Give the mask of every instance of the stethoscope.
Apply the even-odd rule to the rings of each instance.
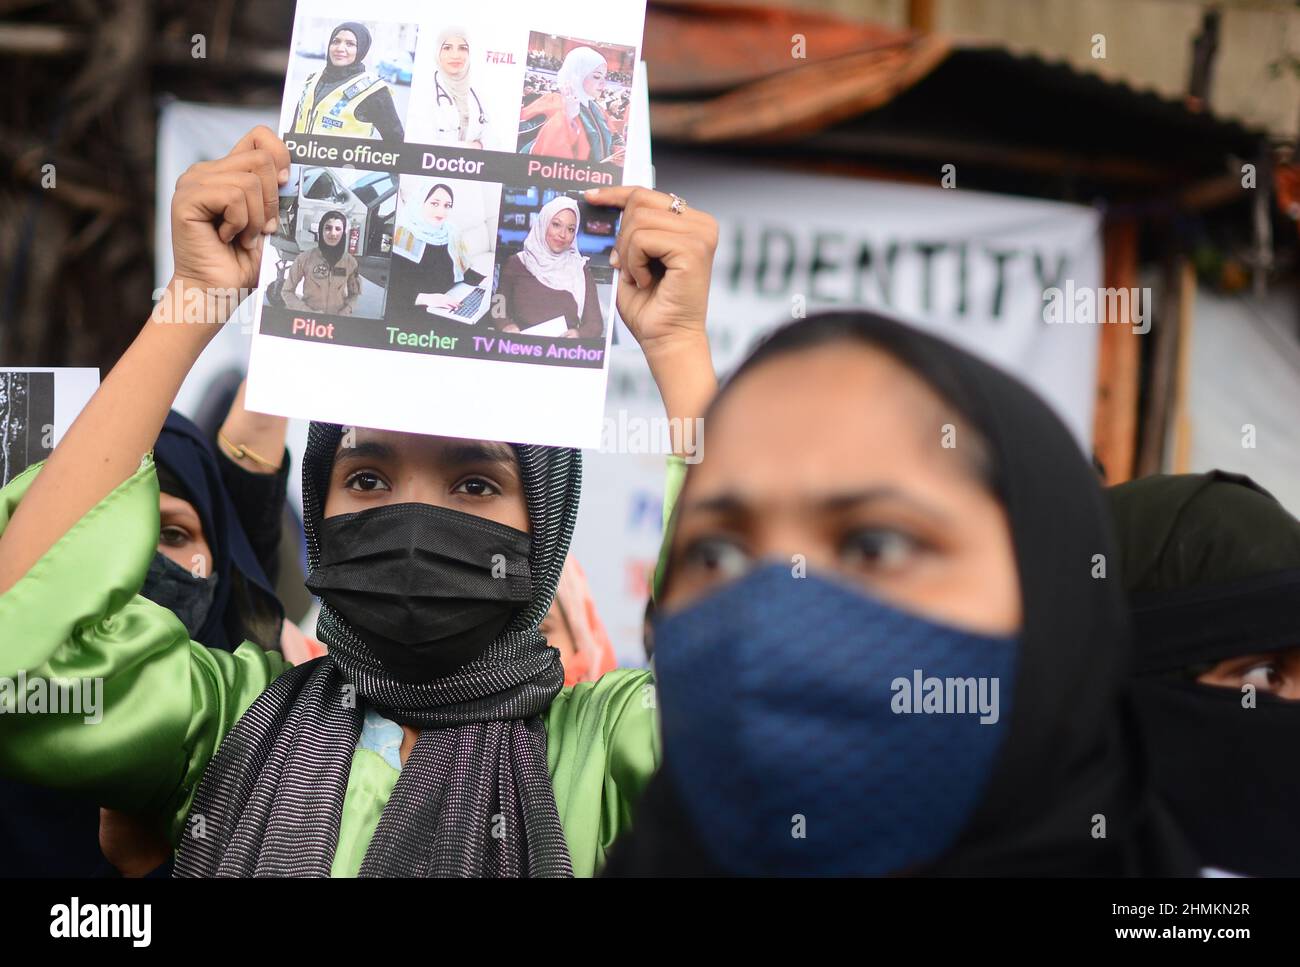
[[[438,79],[438,72],[435,72],[435,108],[440,108],[444,102],[454,110],[455,106],[454,101],[445,90]],[[471,86],[470,93],[473,97],[480,112],[478,122],[479,126],[486,126],[488,121],[480,99],[475,90]]]

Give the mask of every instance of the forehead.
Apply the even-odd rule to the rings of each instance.
[[[473,462],[492,462],[517,470],[517,457],[513,447],[503,442],[428,435],[359,427],[346,428],[335,451],[335,462],[352,459],[366,459],[443,464],[459,464]]]
[[[198,519],[198,513],[196,509],[189,501],[171,494],[160,492],[159,505],[160,514],[167,516],[189,516]]]
[[[931,492],[977,486],[961,450],[963,425],[960,415],[917,376],[886,353],[867,347],[838,344],[789,353],[759,365],[728,389],[704,428],[704,458],[692,471],[694,496],[726,491],[754,499],[778,499],[843,490],[846,485],[912,487]]]
[[[356,42],[356,35],[351,31],[346,29],[338,31],[335,37],[335,41],[350,41],[354,43]]]

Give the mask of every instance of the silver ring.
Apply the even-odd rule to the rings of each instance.
[[[680,215],[684,214],[686,203],[682,198],[675,194],[669,193],[672,200],[669,210],[675,214]]]

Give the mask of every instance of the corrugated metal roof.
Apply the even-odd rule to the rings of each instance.
[[[1015,165],[1014,156],[1036,171],[1077,167],[1096,182],[1190,181],[1224,175],[1229,157],[1256,157],[1266,133],[1075,67],[1001,47],[801,11],[684,0],[650,0],[644,49],[650,77],[653,131],[657,139],[698,144],[757,144],[775,147],[816,139],[823,145],[873,144],[887,156],[907,156],[909,145],[965,144],[968,156]],[[800,37],[806,57],[793,56]]]
[[[902,51],[919,38],[914,32],[876,24],[861,23],[810,11],[680,0],[653,0],[648,7],[643,56],[653,73],[651,82],[656,96],[702,95],[720,93],[789,72],[794,73],[848,55],[859,55],[871,51]],[[796,37],[803,37],[802,57],[795,57]]]

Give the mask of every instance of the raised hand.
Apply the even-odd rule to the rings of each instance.
[[[621,270],[616,305],[629,330],[648,353],[658,345],[680,339],[703,340],[713,259],[718,241],[718,224],[711,215],[686,206],[680,215],[672,211],[673,196],[641,187],[591,189],[585,196],[593,204],[622,208],[623,216],[611,263]]]
[[[290,154],[282,141],[268,128],[259,125],[242,138],[224,158],[194,164],[178,178],[171,210],[175,278],[185,285],[208,290],[247,290],[256,286],[264,237],[277,229],[279,185],[287,182]]]

